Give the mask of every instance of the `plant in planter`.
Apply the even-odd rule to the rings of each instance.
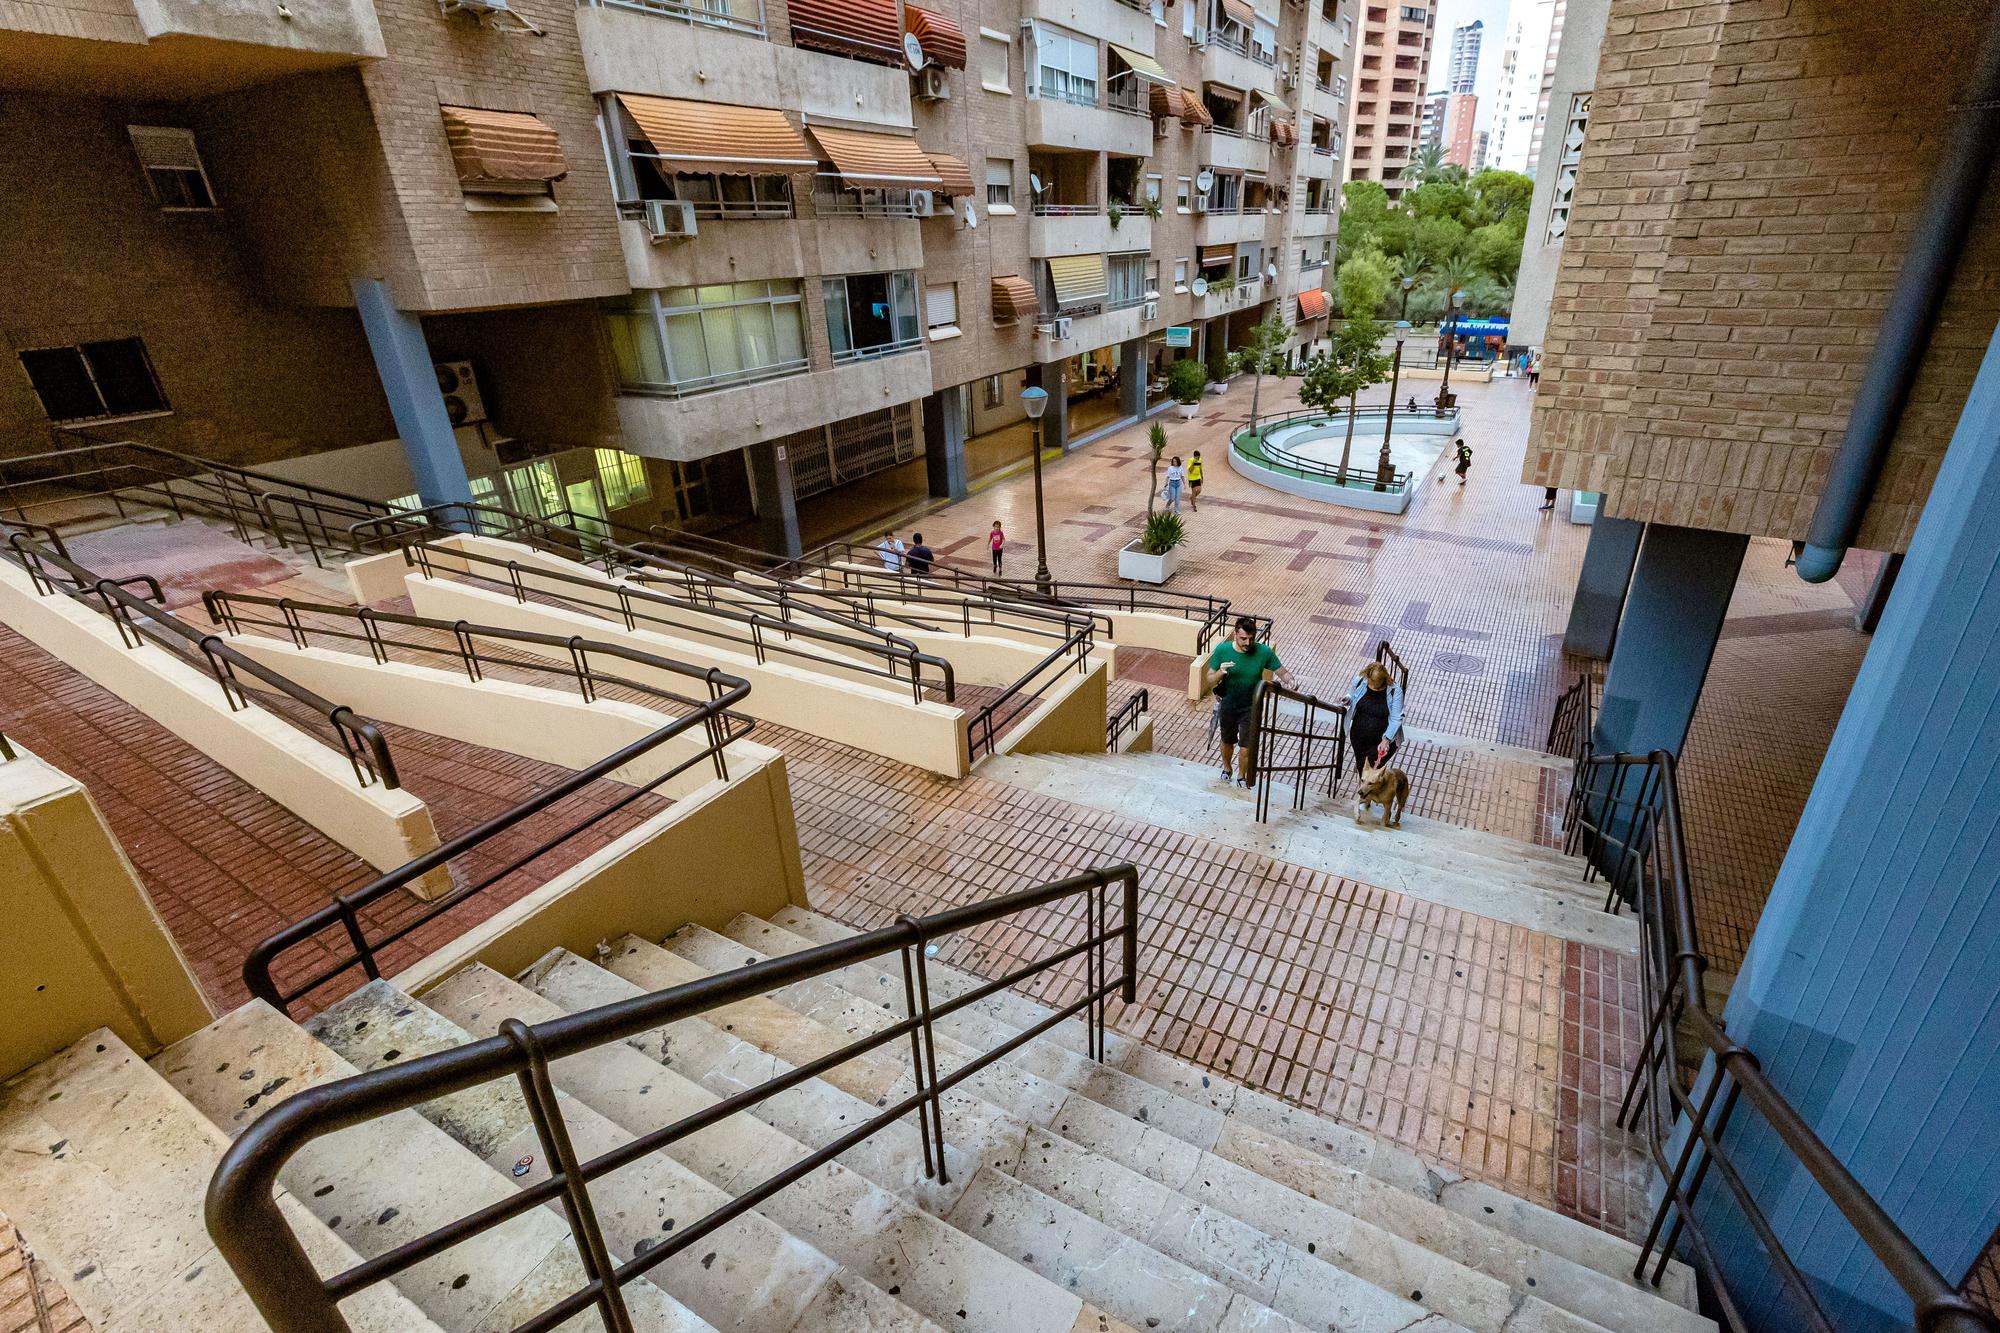
[[[1210,377],[1207,367],[1195,358],[1184,358],[1173,363],[1168,370],[1168,393],[1179,406],[1184,420],[1193,420]]]
[[[1118,229],[1126,212],[1125,206],[1121,202],[1113,201],[1107,205],[1107,216],[1110,226],[1114,231]]]
[[[1162,215],[1163,211],[1161,201],[1155,197],[1148,196],[1144,200],[1141,207],[1143,212],[1149,219],[1158,220]]]
[[[1186,541],[1186,528],[1180,515],[1162,511],[1149,514],[1141,536],[1121,549],[1119,556],[1119,577],[1160,584],[1171,578],[1178,568],[1178,548]]]
[[[1229,293],[1237,286],[1235,275],[1226,273],[1208,281],[1208,290],[1212,293]]]

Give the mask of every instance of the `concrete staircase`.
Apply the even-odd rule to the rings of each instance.
[[[1103,1064],[1087,1058],[1081,1022],[1059,1024],[946,1094],[947,1183],[925,1178],[915,1124],[907,1119],[859,1144],[625,1288],[639,1328],[658,1331],[1001,1330],[1007,1333],[1129,1333],[1149,1329],[1369,1333],[1707,1333],[1689,1270],[1674,1264],[1658,1291],[1630,1278],[1636,1247],[1527,1202],[1427,1166],[1405,1151],[1113,1034]],[[201,1193],[227,1138],[299,1089],[461,1044],[514,1016],[534,1023],[851,935],[811,911],[788,909],[771,920],[737,917],[723,934],[689,926],[660,943],[627,936],[586,957],[555,950],[516,979],[473,965],[414,998],[376,981],[300,1027],[261,1004],[247,1005],[145,1062],[100,1031],[0,1089],[0,1206],[67,1282],[100,1330],[263,1328],[201,1228]],[[517,1085],[505,1080],[344,1130],[302,1150],[282,1175],[286,1210],[324,1272],[353,1265],[546,1176]],[[578,1153],[591,1157],[896,1021],[903,983],[877,966],[887,958],[828,974],[552,1066]],[[614,1256],[632,1257],[911,1091],[907,1049],[892,1044],[845,1063],[597,1182],[592,1189]],[[480,1333],[507,1328],[581,1281],[580,1260],[554,1205],[438,1255],[344,1306],[355,1329]],[[944,1071],[1048,1016],[1040,1004],[1003,990],[939,1022],[938,1056]],[[978,980],[932,960],[928,971],[938,999],[965,994]],[[563,1327],[597,1328],[588,1312]]]
[[[1218,766],[1155,753],[1111,755],[1001,754],[981,764],[977,775],[1221,843],[1575,941],[1636,953],[1639,936],[1635,918],[1602,912],[1602,886],[1582,883],[1583,861],[1528,842],[1406,814],[1400,828],[1382,828],[1376,807],[1357,824],[1351,776],[1330,803],[1319,785],[1310,790],[1304,811],[1292,811],[1293,788],[1275,784],[1268,823],[1254,819],[1254,792],[1223,782]]]

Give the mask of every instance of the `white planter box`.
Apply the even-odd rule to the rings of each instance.
[[[1139,538],[1120,549],[1118,571],[1121,578],[1163,585],[1177,571],[1180,553],[1179,547],[1160,555],[1150,555],[1141,550]]]
[[[1183,421],[1192,421],[1199,412],[1199,403],[1177,404],[1177,408]]]

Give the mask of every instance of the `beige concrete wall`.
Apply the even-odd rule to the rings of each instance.
[[[1105,753],[1110,664],[1094,657],[1084,672],[1067,668],[1058,683],[1051,688],[1035,709],[1020,721],[998,744],[1001,753]]]
[[[17,759],[0,763],[0,966],[0,1079],[8,1078],[96,1028],[109,1027],[141,1055],[149,1055],[210,1022],[215,1014],[127,859],[82,785],[16,743]]]
[[[149,643],[126,649],[108,618],[62,595],[37,596],[23,571],[0,562],[0,620],[124,701],[378,869],[395,869],[439,844],[427,807],[409,790],[359,785],[346,755],[256,706],[231,711],[214,679],[169,651]]]
[[[446,580],[412,576],[408,585],[417,614],[567,636],[575,634],[622,643],[692,665],[712,666],[751,683],[751,693],[739,710],[747,715],[840,742],[951,777],[963,776],[968,762],[962,713],[955,705],[911,701],[906,692],[835,680],[823,674],[706,648],[687,640],[642,630],[632,631],[590,615],[535,603],[516,603],[511,596]],[[631,664],[624,668],[635,678],[671,689],[687,689],[688,677]]]
[[[402,990],[417,994],[473,961],[513,975],[553,948],[562,947],[591,958],[598,944],[631,933],[655,940],[692,921],[718,931],[739,913],[767,916],[787,905],[808,906],[786,770],[781,756],[733,770],[731,782],[712,785],[649,820],[393,979]]]
[[[617,412],[627,451],[648,456],[687,460],[732,452],[752,443],[779,438],[799,430],[911,402],[930,392],[933,376],[927,351],[921,350],[828,366],[824,322],[817,283],[807,290],[809,340],[814,342],[813,372],[680,398],[619,394]]]
[[[130,0],[147,40],[175,38],[272,46],[289,50],[378,58],[386,53],[373,5],[365,0],[290,0],[281,8],[254,0]]]
[[[379,664],[362,655],[311,647],[302,649],[260,634],[224,636],[231,645],[314,691],[345,700],[362,713],[382,721],[421,729],[501,752],[519,754],[578,771],[666,726],[670,717],[637,704],[603,697],[588,702],[576,693],[490,678],[475,682],[461,673],[398,662]],[[624,783],[644,784],[701,753],[709,741],[705,728],[695,728],[659,745],[609,776]],[[717,778],[713,766],[704,761],[656,788],[661,795],[681,800]],[[774,751],[740,741],[728,751],[731,764],[770,756]],[[620,668],[609,659],[595,663],[609,672]]]

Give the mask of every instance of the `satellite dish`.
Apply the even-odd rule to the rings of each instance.
[[[903,52],[906,62],[913,71],[921,71],[927,63],[925,54],[920,41],[914,33],[906,32],[903,36]]]
[[[1216,179],[1212,170],[1203,168],[1196,177],[1195,184],[1198,191],[1205,194],[1211,190]]]
[[[1038,174],[1031,172],[1030,180],[1031,188],[1031,192],[1038,195],[1043,192],[1044,186]]]
[[[1275,264],[1268,264],[1265,273],[1266,279],[1275,280],[1278,275],[1278,270]]]
[[[1208,293],[1209,285],[1205,278],[1197,276],[1190,285],[1191,293],[1198,298],[1203,297]]]
[[[964,224],[967,229],[974,229],[978,224],[978,218],[972,202],[968,200],[964,206]]]

